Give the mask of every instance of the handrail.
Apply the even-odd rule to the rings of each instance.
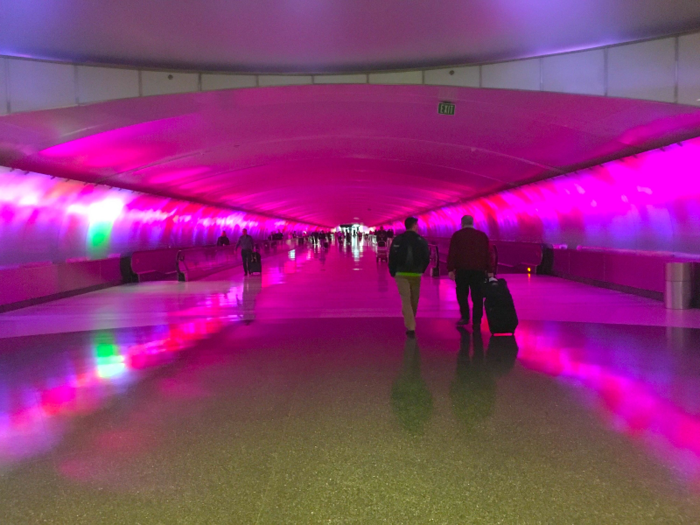
[[[237,260],[237,249],[233,246],[203,246],[183,249],[178,252],[177,257],[178,280],[183,281],[189,281],[215,272],[230,266],[234,266]]]

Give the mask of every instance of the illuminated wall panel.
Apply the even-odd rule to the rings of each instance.
[[[550,179],[465,203],[445,207],[419,216],[425,234],[434,237],[448,237],[459,227],[461,215],[473,214],[479,228],[487,232],[492,239],[506,241],[527,241],[580,246],[693,253],[700,253],[700,139],[692,139],[681,144],[623,159],[577,173]],[[399,231],[403,230],[402,222],[390,225]]]
[[[37,262],[59,262],[82,258],[95,259],[147,249],[213,244],[224,229],[234,240],[245,226],[254,237],[262,238],[274,231],[306,230],[310,226],[252,214],[111,188],[101,187],[53,178],[40,174],[15,171],[0,167],[0,267]]]

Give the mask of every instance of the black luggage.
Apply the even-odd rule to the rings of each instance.
[[[259,252],[256,251],[251,254],[248,265],[248,270],[249,274],[256,273],[261,273],[261,257]]]
[[[505,280],[506,279],[489,279],[485,284],[484,288],[485,306],[485,311],[489,327],[491,334],[513,334],[518,324],[518,319],[512,296]]]

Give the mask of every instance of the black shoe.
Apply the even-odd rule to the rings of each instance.
[[[472,324],[472,328],[474,332],[480,332],[481,330],[481,321],[479,320],[480,321],[476,321]]]
[[[406,332],[406,336],[409,338],[415,338],[415,330],[407,330]]]

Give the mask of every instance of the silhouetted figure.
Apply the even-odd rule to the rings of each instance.
[[[472,321],[474,332],[479,331],[484,309],[483,287],[487,274],[492,275],[495,270],[492,266],[489,238],[485,233],[474,228],[474,220],[472,216],[466,215],[461,219],[462,228],[452,235],[447,260],[447,267],[450,277],[456,281],[456,294],[459,305],[461,317],[457,322],[458,326],[468,325],[470,318],[470,311],[468,299],[470,291],[473,305],[473,312]]]
[[[249,266],[250,258],[253,252],[254,244],[253,238],[247,234],[247,229],[243,228],[242,232],[241,238],[240,236],[236,245],[236,249],[241,248],[241,254],[244,272],[244,275],[247,276],[249,272]]]
[[[391,406],[397,418],[404,429],[413,434],[421,433],[424,426],[430,418],[433,408],[432,396],[421,376],[420,365],[420,353],[416,338],[406,339],[404,347],[403,366],[401,372],[392,385],[391,396]]]
[[[376,241],[378,242],[382,242],[386,243],[388,239],[388,233],[384,230],[383,225],[380,229],[376,231]]]
[[[217,240],[217,241],[216,245],[220,247],[221,246],[226,246],[230,245],[230,241],[225,231],[224,232],[223,230],[221,235]]]
[[[461,336],[455,378],[450,388],[450,395],[455,416],[469,427],[473,427],[477,423],[485,419],[492,414],[495,405],[496,383],[494,376],[486,365],[484,351],[483,340],[480,332],[474,333],[473,348],[473,354],[470,356],[470,348],[472,340],[471,334],[463,328],[459,328]]]

